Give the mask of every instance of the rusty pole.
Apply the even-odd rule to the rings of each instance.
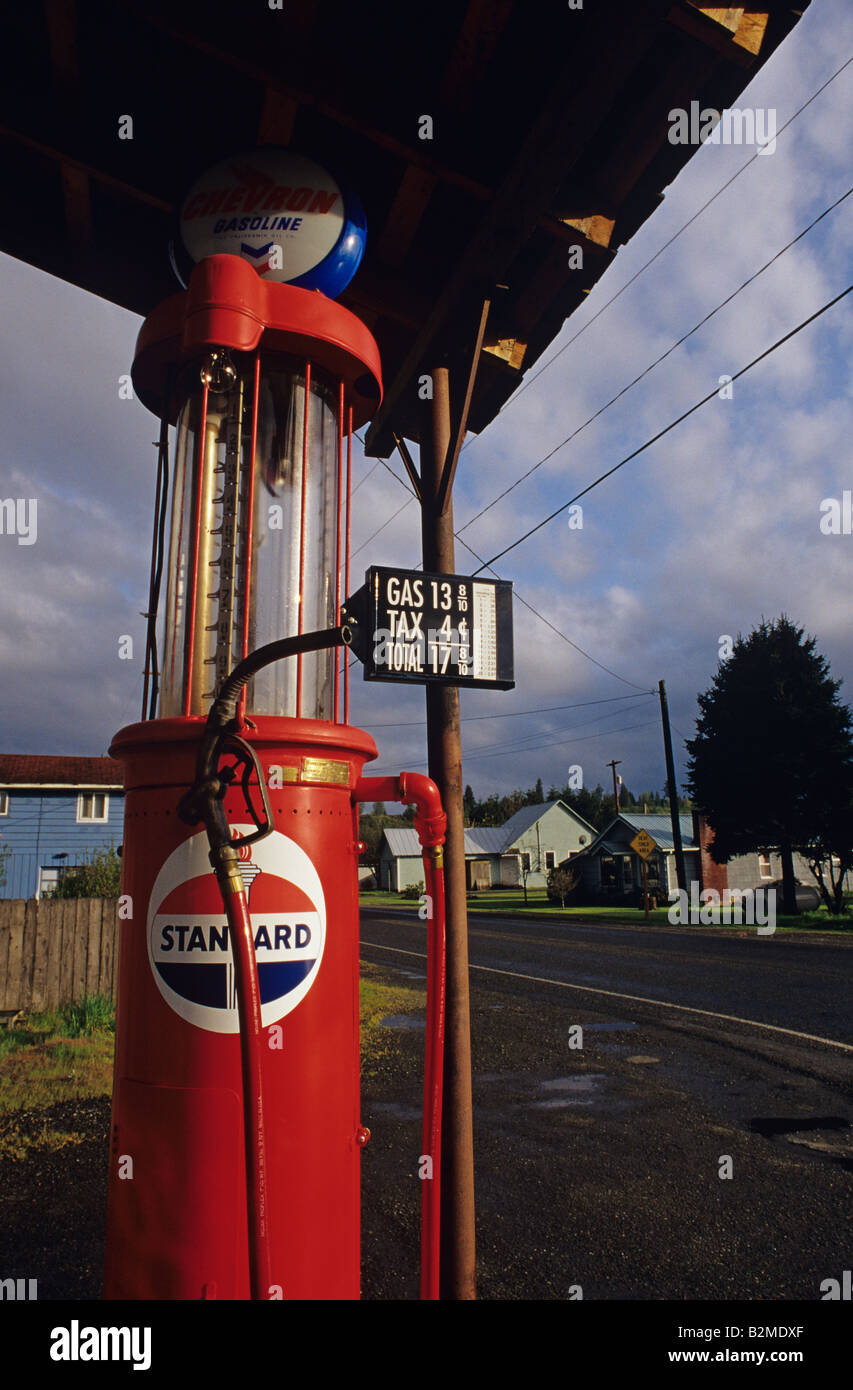
[[[471,1300],[476,1298],[472,1099],[466,885],[459,689],[427,684],[426,697],[429,773],[439,788],[447,818],[445,853],[447,998],[442,1155],[441,1246],[440,1297],[447,1300]],[[449,369],[441,366],[432,372],[433,399],[424,403],[421,425],[422,546],[424,572],[455,572],[452,502],[449,497],[440,513],[439,494],[451,436]]]

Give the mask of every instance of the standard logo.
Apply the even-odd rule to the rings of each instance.
[[[147,925],[148,956],[159,992],[174,1011],[191,1024],[217,1033],[238,1033],[239,1027],[233,962],[229,932],[218,886],[209,861],[207,835],[202,831],[185,840],[164,862],[152,890]],[[275,831],[261,841],[240,850],[240,871],[246,891],[254,940],[264,1027],[272,1025],[296,1007],[311,988],[320,966],[325,941],[326,917],[323,890],[315,867],[303,849],[285,835]],[[233,829],[239,834],[249,834],[254,827],[240,824]]]

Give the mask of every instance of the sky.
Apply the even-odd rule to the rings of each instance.
[[[613,758],[630,790],[661,788],[666,777],[656,684],[666,680],[680,785],[700,694],[712,682],[726,640],[784,612],[816,639],[846,702],[853,703],[852,535],[826,533],[820,504],[853,489],[852,294],[583,498],[581,517],[564,512],[494,564],[496,569],[563,637],[515,601],[515,690],[462,692],[464,778],[478,795],[565,782],[574,767],[586,786],[608,785]],[[467,527],[465,523],[593,416],[853,185],[849,155],[853,122],[853,62],[783,131],[782,125],[853,55],[853,6],[814,0],[798,25],[739,98],[737,107],[776,113],[776,149],[757,156],[755,146],[706,142],[665,193],[664,202],[625,247],[498,417],[462,450],[455,489],[456,572],[468,574],[493,557],[853,283],[853,194],[511,493]],[[139,317],[0,254],[0,498],[26,501],[16,534],[0,534],[0,749],[9,753],[101,754],[119,728],[140,718],[157,419],[119,389],[132,361]],[[419,518],[414,500],[390,522],[406,499],[404,484],[355,446],[352,574],[374,564],[416,567],[420,559]],[[375,735],[381,754],[369,771],[421,770],[427,764],[421,689],[367,685],[353,669],[351,719]],[[669,247],[668,240],[751,158],[747,167]]]

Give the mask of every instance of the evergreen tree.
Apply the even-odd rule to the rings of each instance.
[[[853,743],[850,710],[836,698],[840,682],[830,678],[827,661],[815,651],[815,638],[807,638],[784,614],[772,625],[765,620],[745,638],[739,636],[730,657],[719,669],[708,691],[698,696],[697,736],[689,742],[689,792],[714,831],[713,857],[720,863],[734,855],[778,848],[782,857],[784,912],[796,912],[792,851],[808,853],[817,848],[849,860],[853,827]]]

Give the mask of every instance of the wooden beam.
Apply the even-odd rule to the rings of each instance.
[[[476,98],[477,91],[513,9],[513,0],[470,0],[464,19],[450,53],[442,79],[441,104],[460,115],[467,113]]]
[[[575,55],[570,53],[535,119],[531,120],[526,138],[504,182],[490,202],[478,228],[445,281],[443,289],[390,386],[366,436],[365,451],[369,456],[390,449],[389,428],[402,398],[463,294],[470,294],[472,284],[490,285],[503,274],[520,247],[528,240],[540,218],[546,215],[575,163],[609,113],[618,90],[656,40],[656,25],[641,14],[623,25],[611,47],[606,67],[589,72],[579,82]],[[605,25],[603,19],[590,22],[600,27],[603,42]]]
[[[465,393],[458,413],[453,413],[452,425],[447,457],[444,462],[436,502],[437,516],[443,516],[450,504],[452,489],[459,456],[466,430],[469,411],[478,369],[484,335],[491,305],[490,298],[485,298],[482,305],[468,369]]]
[[[406,257],[438,180],[436,175],[428,173],[415,165],[408,164],[382,231],[376,244],[375,253],[380,260],[391,266],[400,266]]]
[[[292,142],[293,129],[299,105],[292,96],[277,89],[266,86],[263,105],[258,127],[258,143],[262,145],[267,144],[287,146]]]
[[[72,164],[63,161],[60,165],[67,228],[71,243],[76,246],[91,246],[94,239],[89,174]]]
[[[750,69],[755,66],[755,54],[736,42],[734,34],[701,10],[690,4],[688,0],[683,0],[674,5],[667,15],[667,22],[693,37],[740,68]]]
[[[173,203],[117,178],[94,166],[74,157],[66,152],[50,146],[8,126],[0,125],[0,139],[5,139],[17,143],[80,173],[84,173],[94,180],[112,188],[131,198],[163,211],[173,212]]]
[[[421,479],[405,441],[405,439],[395,433],[394,441],[405,467],[415,492],[418,502],[422,501]]]
[[[433,158],[422,150],[407,144],[353,114],[351,110],[334,104],[315,92],[297,87],[281,79],[274,68],[239,57],[190,30],[183,29],[151,12],[143,10],[136,13],[136,17],[174,41],[199,52],[230,69],[241,72],[267,87],[279,90],[288,95],[300,106],[309,107],[336,124],[353,131],[388,152],[481,200],[489,200],[493,190],[487,185]]]
[[[77,15],[76,0],[44,0],[45,25],[47,29],[51,63],[57,87],[62,95],[68,96],[79,87],[79,74],[77,32]]]

